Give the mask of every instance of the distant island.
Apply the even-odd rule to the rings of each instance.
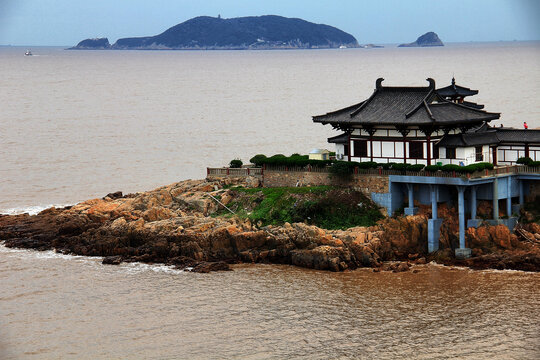
[[[440,46],[444,46],[443,42],[440,39],[436,33],[432,32],[428,32],[418,37],[418,39],[414,42],[405,44],[401,44],[397,47],[421,47]]]
[[[272,15],[261,16],[243,17],[227,19],[205,16],[196,17],[174,26],[156,36],[125,38],[119,39],[112,46],[107,38],[85,39],[69,50],[100,50],[105,49],[122,50],[216,50],[259,49],[303,49],[326,48],[343,48],[360,47],[354,36],[332,26],[312,23],[298,18],[289,18]]]

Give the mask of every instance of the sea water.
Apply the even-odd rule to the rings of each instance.
[[[537,95],[540,91],[540,42],[513,43],[451,44],[442,48],[402,48],[293,51],[66,51],[60,48],[33,48],[34,57],[24,57],[24,48],[0,48],[0,213],[37,212],[47,206],[69,204],[118,190],[129,192],[143,191],[184,179],[204,177],[206,166],[223,166],[236,157],[246,161],[255,154],[306,153],[313,148],[331,148],[325,138],[338,134],[329,127],[312,123],[311,117],[359,102],[371,96],[377,78],[385,77],[384,86],[427,86],[426,77],[434,78],[440,88],[449,84],[454,75],[458,84],[481,91],[472,100],[485,105],[486,111],[501,112],[501,120],[493,123],[519,127],[526,120],[531,128],[540,126]],[[368,268],[338,274],[277,265],[239,265],[231,272],[196,274],[161,265],[133,264],[102,266],[101,259],[4,248],[0,244],[0,359],[102,358],[211,359],[401,359],[540,359],[540,275],[516,271],[475,271],[430,264],[418,267],[416,273],[372,273]]]

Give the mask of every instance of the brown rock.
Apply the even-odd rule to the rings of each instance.
[[[191,270],[192,272],[201,273],[208,273],[212,271],[229,271],[231,270],[230,266],[226,263],[222,261],[218,261],[220,262],[202,262],[198,264]]]
[[[102,263],[103,264],[115,265],[119,265],[123,260],[121,256],[108,256],[103,258]]]
[[[402,272],[409,271],[409,264],[408,266],[407,262],[400,262],[397,266],[393,271],[396,272]]]
[[[103,199],[104,199],[108,198],[112,200],[124,197],[121,191],[117,191],[117,192],[107,194]]]

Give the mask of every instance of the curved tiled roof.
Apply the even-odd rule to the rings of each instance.
[[[469,88],[461,86],[455,84],[455,78],[452,78],[452,84],[446,87],[442,88],[436,90],[438,94],[444,97],[463,97],[470,96],[478,94],[478,90],[473,90]]]
[[[517,143],[522,144],[526,143],[533,144],[540,144],[540,130],[530,130],[507,128],[496,128],[482,127],[476,131],[463,133],[454,135],[446,135],[439,141],[438,145],[448,147],[460,147],[482,145],[487,145]]]
[[[313,117],[313,121],[325,124],[329,123],[335,126],[344,127],[355,125],[365,126],[384,125],[408,126],[415,125],[421,126],[426,125],[437,126],[481,123],[499,118],[500,114],[487,112],[479,109],[457,104],[446,100],[435,91],[434,81],[430,79],[430,87],[385,87],[381,86],[382,79],[378,79],[375,91],[370,98],[360,103],[323,115]]]
[[[328,143],[334,143],[339,144],[348,143],[349,139],[349,135],[347,133],[343,133],[343,134],[338,135],[327,139]]]

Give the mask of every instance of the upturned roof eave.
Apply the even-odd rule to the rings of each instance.
[[[405,126],[441,125],[439,126],[457,125],[471,123],[481,123],[498,119],[500,118],[500,114],[494,113],[493,116],[489,116],[480,118],[472,119],[461,119],[453,121],[439,121],[437,120],[417,122],[406,121],[379,122],[374,125],[376,125]],[[351,120],[346,122],[338,121],[313,121],[319,122],[325,125],[328,124],[344,126],[345,125],[351,126],[358,125],[356,126],[368,125],[373,126],[374,124],[373,122],[363,122]]]
[[[324,121],[320,119],[323,119],[329,116],[335,115],[343,112],[344,113],[355,109],[358,107],[362,106],[362,105],[366,100],[363,101],[334,111],[329,112],[325,114],[312,116],[312,120],[315,122],[322,122]]]

